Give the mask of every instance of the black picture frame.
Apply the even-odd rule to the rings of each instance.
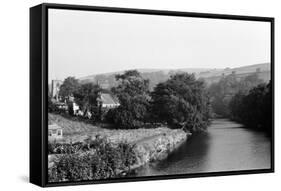
[[[214,14],[170,11],[121,8],[109,7],[104,7],[77,5],[54,4],[44,3],[31,8],[30,9],[30,182],[39,186],[45,187],[88,184],[122,182],[141,181],[165,179],[188,178],[218,176],[246,174],[267,173],[274,173],[274,18],[270,17],[245,16],[237,15]],[[266,169],[219,172],[201,173],[191,174],[156,176],[147,177],[110,179],[104,180],[86,181],[68,182],[48,183],[47,179],[48,171],[47,163],[48,129],[47,131],[48,124],[47,120],[48,116],[47,107],[48,67],[48,9],[84,10],[93,11],[115,13],[120,13],[143,14],[168,16],[189,17],[238,20],[253,21],[262,21],[269,22],[271,26],[271,79],[273,88],[272,91],[272,119],[273,123],[272,130],[271,153],[271,168]]]

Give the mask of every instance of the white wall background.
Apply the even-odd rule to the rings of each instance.
[[[36,0],[31,1],[13,0],[1,1],[0,10],[0,74],[0,81],[1,85],[0,100],[1,107],[0,112],[1,127],[0,136],[0,190],[39,190],[40,188],[28,183],[29,159],[29,91],[29,7],[42,3],[42,1]],[[280,115],[281,105],[280,101],[281,91],[281,81],[280,50],[281,14],[279,0],[206,0],[129,0],[109,0],[105,1],[101,0],[70,0],[50,1],[46,0],[45,2],[105,6],[153,9],[181,11],[247,15],[276,17],[275,41],[276,45],[275,69],[276,77],[276,116]],[[281,118],[276,117],[276,150],[276,173],[272,174],[244,175],[237,176],[217,177],[185,179],[172,180],[109,184],[99,185],[75,186],[61,187],[60,190],[121,190],[125,191],[152,190],[225,190],[233,191],[242,190],[276,190],[280,189],[281,171],[280,132]],[[45,190],[56,190],[59,188],[49,188]]]

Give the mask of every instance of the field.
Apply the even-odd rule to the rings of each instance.
[[[73,142],[83,142],[84,140],[89,138],[94,139],[98,135],[107,138],[110,142],[114,143],[125,142],[138,144],[152,140],[163,136],[168,137],[172,137],[174,138],[179,135],[186,135],[186,133],[179,129],[170,129],[166,127],[160,127],[152,129],[146,129],[142,128],[138,129],[123,130],[119,130],[106,128],[102,128],[103,125],[101,124],[94,125],[86,122],[79,121],[74,118],[73,119],[67,118],[57,114],[53,114],[49,113],[48,116],[48,123],[51,124],[55,123],[63,128],[63,135],[64,133],[63,139],[57,141],[66,143]]]

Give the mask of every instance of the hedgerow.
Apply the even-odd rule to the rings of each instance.
[[[49,154],[55,154],[55,158],[54,161],[49,161],[48,178],[50,182],[72,181],[91,180],[114,178],[123,176],[126,172],[130,171],[130,167],[136,162],[136,155],[134,151],[134,146],[124,142],[124,143],[113,144],[109,142],[103,138],[97,138],[94,140],[89,140],[82,143],[68,144],[55,144],[49,143]]]

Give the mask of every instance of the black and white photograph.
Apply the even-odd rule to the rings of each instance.
[[[127,179],[131,178],[158,177],[258,170],[269,170],[273,168],[272,160],[273,130],[272,39],[271,22],[242,19],[196,17],[83,10],[48,8],[48,54],[47,77],[48,89],[47,120],[48,124],[47,167],[47,183],[55,183]]]

